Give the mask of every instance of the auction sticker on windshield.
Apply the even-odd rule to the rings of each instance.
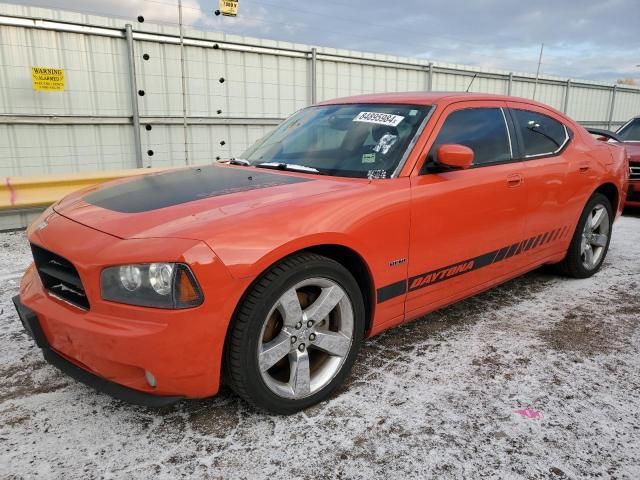
[[[372,112],[361,112],[352,120],[355,122],[360,122],[371,123],[396,127],[405,117],[391,114]]]

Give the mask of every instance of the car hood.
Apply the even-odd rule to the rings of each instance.
[[[216,221],[251,213],[250,218],[256,222],[256,210],[285,206],[307,200],[309,197],[320,196],[366,186],[368,182],[361,179],[348,179],[214,164],[205,166],[156,173],[109,182],[74,193],[59,202],[54,208],[57,213],[86,226],[120,238],[137,238],[160,237],[187,238],[206,241],[215,230]]]

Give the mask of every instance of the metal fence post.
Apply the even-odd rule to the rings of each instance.
[[[183,19],[182,0],[178,0],[179,18],[180,55],[181,75],[182,104],[183,122],[183,134],[184,146],[185,164],[189,165],[190,161],[189,160],[188,133],[187,114],[187,102],[185,62],[185,47],[184,40]]]
[[[429,62],[428,67],[428,91],[433,91],[433,62]]]
[[[567,114],[568,110],[569,100],[571,85],[571,81],[569,78],[566,83],[564,100],[563,109],[563,113]]]
[[[617,85],[616,83],[613,87],[611,96],[611,100],[609,112],[608,123],[608,129],[611,131],[614,112],[615,105],[615,101],[617,89]]]
[[[129,68],[130,94],[131,98],[132,118],[136,163],[136,167],[139,168],[143,167],[139,112],[137,99],[138,95],[135,68],[134,47],[132,31],[132,24],[125,24],[125,37],[127,45]]]
[[[315,104],[317,100],[317,50],[314,46],[311,50],[311,83],[310,87],[311,91],[311,104]]]
[[[510,96],[512,95],[513,77],[513,72],[510,72],[508,76],[507,95]]]

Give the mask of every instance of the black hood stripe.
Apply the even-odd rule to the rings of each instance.
[[[98,207],[122,213],[140,213],[222,195],[311,181],[311,179],[256,170],[252,168],[226,168],[214,164],[196,168],[178,170],[143,176],[114,186],[107,186],[85,196],[83,200]]]

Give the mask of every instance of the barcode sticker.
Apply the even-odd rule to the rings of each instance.
[[[357,122],[371,123],[390,126],[396,127],[405,117],[391,114],[372,112],[360,112],[352,121]]]

